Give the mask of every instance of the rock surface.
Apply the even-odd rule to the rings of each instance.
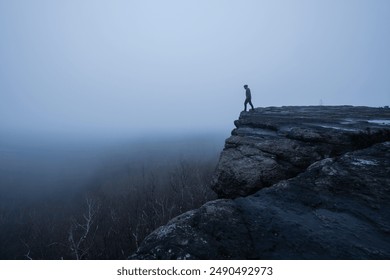
[[[220,199],[207,203],[200,208],[183,214],[155,231],[145,239],[131,259],[390,259],[390,141],[389,110],[360,107],[284,107],[259,109],[252,113],[242,113],[232,136],[227,141],[217,169],[216,183],[221,197],[235,197],[247,194],[259,189],[254,195],[232,199]],[[238,191],[231,191],[231,186],[234,182]],[[327,116],[320,117],[325,111]],[[230,158],[235,164],[229,164]]]
[[[253,111],[241,113],[239,120],[235,121],[236,128],[232,132],[232,136],[226,140],[225,147],[221,154],[212,188],[220,198],[233,198],[252,194],[262,188],[271,186],[281,180],[291,178],[302,172],[310,165],[319,160],[340,155],[347,152],[371,146],[372,144],[390,140],[390,109],[378,108],[343,106],[306,106],[304,107],[280,107],[258,108]]]

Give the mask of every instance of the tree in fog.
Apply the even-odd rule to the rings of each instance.
[[[83,259],[86,257],[94,243],[95,234],[98,229],[98,225],[96,222],[96,217],[98,213],[99,207],[96,201],[91,198],[86,198],[86,208],[85,212],[82,217],[81,221],[74,219],[73,220],[69,230],[68,239],[69,243],[69,247],[74,256],[78,260]]]

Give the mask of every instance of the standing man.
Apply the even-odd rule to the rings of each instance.
[[[246,98],[244,104],[244,111],[247,111],[247,104],[249,103],[252,108],[253,111],[254,109],[254,107],[251,101],[251,92],[248,86],[249,85],[244,85],[244,89],[246,90]]]

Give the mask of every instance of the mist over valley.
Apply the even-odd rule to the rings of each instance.
[[[26,259],[25,253],[30,252],[27,258],[49,259],[72,258],[122,258],[136,248],[136,242],[140,242],[145,234],[175,215],[198,206],[214,196],[208,188],[224,139],[223,134],[199,134],[186,136],[168,135],[142,139],[130,138],[104,140],[97,138],[85,139],[81,141],[76,138],[32,137],[17,138],[8,136],[1,139],[0,152],[0,221],[2,229],[0,233],[1,259]],[[68,240],[76,219],[84,220],[85,208],[93,201],[95,220],[99,214],[100,224],[94,220],[95,234],[104,236],[117,223],[128,228],[115,233],[123,236],[123,249],[106,252],[105,245],[97,246],[87,254],[76,256]],[[151,209],[158,206],[163,211],[171,211],[161,218],[155,213],[146,214]],[[141,226],[136,215],[143,213],[154,217],[143,217],[147,222]],[[130,223],[137,228],[137,238],[131,235]],[[110,215],[115,212],[118,217],[114,222]],[[95,236],[90,235],[90,242],[96,242]],[[122,252],[124,256],[117,256],[118,252]]]

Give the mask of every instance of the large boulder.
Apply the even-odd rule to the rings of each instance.
[[[232,200],[222,199],[210,202],[198,209],[185,213],[159,228],[146,238],[137,252],[130,258],[139,259],[390,259],[390,253],[390,154],[390,141],[357,151],[348,153],[342,156],[320,160],[309,167],[306,171],[294,178],[282,181],[269,188],[262,189],[253,195]]]
[[[281,180],[291,178],[302,172],[310,165],[319,160],[340,155],[347,152],[371,146],[376,143],[390,140],[390,110],[383,108],[355,107],[351,106],[306,106],[304,107],[280,107],[258,108],[249,112],[242,112],[235,124],[237,128],[232,131],[232,136],[226,140],[225,147],[221,154],[213,182],[212,188],[220,198],[233,198],[252,194],[262,188],[271,186]]]
[[[241,113],[231,137],[227,139],[217,167],[212,187],[221,199],[207,203],[198,209],[185,213],[156,230],[144,240],[132,259],[390,259],[390,134],[390,109],[344,106],[309,106],[303,107],[258,108],[254,111]]]

